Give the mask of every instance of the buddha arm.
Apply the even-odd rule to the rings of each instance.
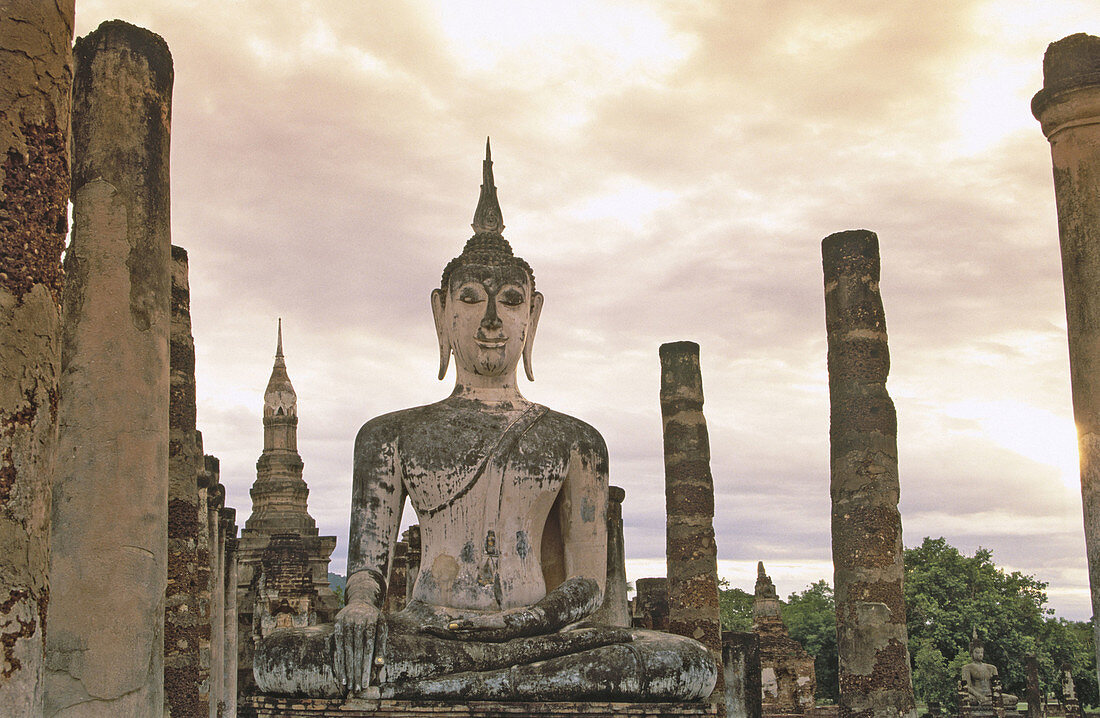
[[[570,615],[566,623],[579,620],[598,608],[603,598],[606,570],[607,547],[606,520],[608,493],[607,449],[602,438],[595,430],[585,427],[590,435],[584,437],[571,454],[568,470],[558,498],[559,519],[561,528],[566,581],[547,595],[539,604],[552,599],[559,589],[565,590],[572,600],[574,612],[584,609],[580,615]],[[584,596],[584,606],[574,604],[582,598],[579,592],[567,586],[581,578],[593,585],[595,590]]]
[[[362,428],[355,441],[351,514],[348,555],[348,579],[345,593],[347,604],[366,602],[380,608],[386,597],[386,582],[397,538],[405,496],[396,454],[396,441],[387,440],[386,434],[375,427],[373,420]]]

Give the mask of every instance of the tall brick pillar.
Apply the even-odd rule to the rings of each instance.
[[[198,716],[208,713],[206,702],[200,700],[198,688],[198,488],[198,463],[201,459],[195,438],[196,418],[195,353],[190,319],[187,251],[172,245],[169,430],[168,542],[167,564],[168,579],[166,592],[164,670],[165,704],[167,714],[173,716]]]
[[[1085,537],[1094,617],[1100,615],[1100,382],[1096,381],[1100,373],[1100,37],[1077,33],[1049,45],[1043,60],[1044,87],[1032,100],[1032,110],[1051,146],[1066,308],[1073,409],[1078,436]],[[1100,621],[1093,620],[1094,642],[1100,657]]]
[[[0,704],[9,716],[41,716],[45,613],[49,598],[48,571],[51,482],[56,466],[61,327],[61,256],[66,231],[70,178],[68,154],[74,0],[46,3],[36,0],[5,1],[0,18],[0,43],[3,71],[0,75],[0,548],[0,698]]]
[[[879,290],[879,256],[877,235],[867,230],[854,230],[831,235],[822,241],[831,415],[831,448],[832,548],[835,580],[841,717],[881,718],[916,715],[907,648],[906,615],[902,588],[903,554],[901,519],[897,508],[899,497],[895,409],[885,386],[889,365],[885,318]]]
[[[170,262],[169,137],[172,66],[169,50],[160,36],[120,21],[111,21],[76,42],[73,99],[73,232],[65,263],[64,315],[58,468],[53,496],[50,578],[53,589],[48,611],[46,700],[45,715],[153,716],[163,714],[163,651],[168,511]]]
[[[710,464],[709,438],[703,413],[703,397],[698,344],[690,341],[662,344],[659,351],[661,366],[660,400],[663,424],[665,471],[667,572],[669,591],[669,632],[695,638],[709,649],[719,669],[718,678],[712,700],[723,701],[722,644],[717,582],[716,547],[713,525],[714,493]]]

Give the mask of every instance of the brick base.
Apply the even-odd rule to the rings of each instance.
[[[254,696],[243,699],[238,713],[243,718],[424,718],[430,716],[445,716],[467,718],[515,718],[523,716],[549,717],[554,716],[583,716],[587,718],[660,718],[719,717],[718,706],[704,703],[638,703],[604,702],[494,702],[483,701],[462,703],[431,701],[407,701],[372,699],[331,700]]]

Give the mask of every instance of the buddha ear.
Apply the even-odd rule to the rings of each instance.
[[[533,292],[532,299],[530,317],[528,324],[522,353],[525,375],[529,381],[534,381],[532,362],[532,350],[538,322],[543,305],[544,298],[542,294],[538,292]]]
[[[447,372],[451,351],[450,343],[446,325],[446,318],[444,308],[444,295],[442,289],[434,289],[431,294],[431,305],[437,336],[440,355],[438,379],[443,381]]]

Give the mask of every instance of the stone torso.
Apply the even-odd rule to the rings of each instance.
[[[970,694],[984,704],[990,703],[992,699],[992,679],[997,673],[997,669],[991,664],[974,662],[964,666],[962,670],[963,681],[967,684]]]
[[[508,435],[508,427],[517,422],[521,428],[531,404],[496,406],[454,398],[382,417],[374,431],[382,433],[393,456],[394,468],[419,518],[424,551],[411,598],[430,605],[473,611],[491,611],[531,605],[546,594],[541,553],[544,529],[572,462],[593,454],[590,449],[603,441],[592,427],[574,418],[546,410],[527,428]]]

